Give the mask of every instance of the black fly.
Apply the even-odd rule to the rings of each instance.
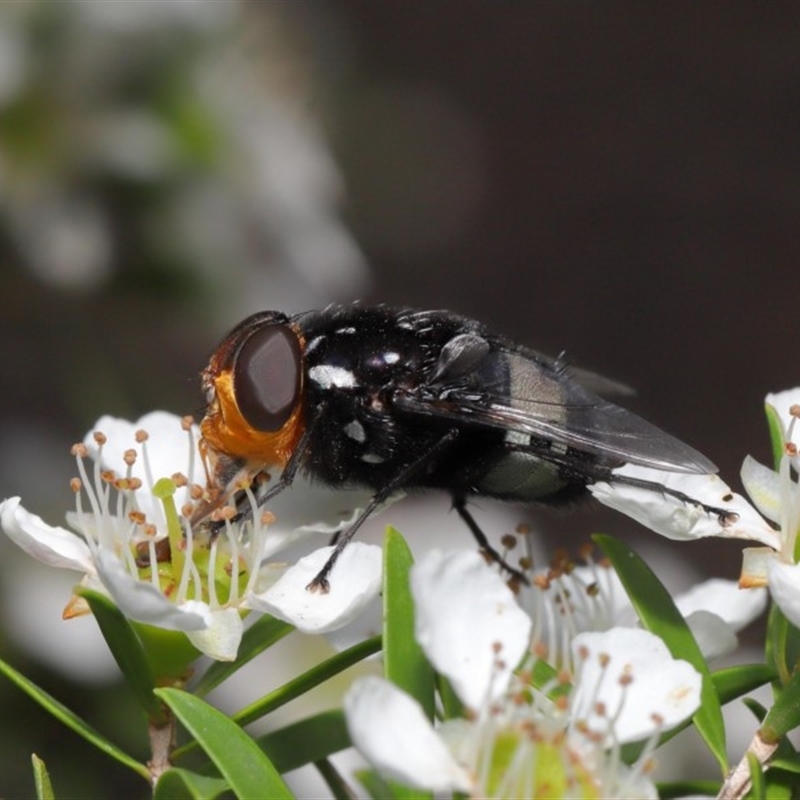
[[[714,465],[694,449],[598,395],[622,391],[620,386],[598,376],[574,370],[488,330],[482,323],[445,311],[423,311],[354,305],[287,316],[278,312],[260,312],[241,322],[220,344],[202,375],[209,406],[201,424],[203,452],[210,470],[207,497],[195,516],[200,520],[227,501],[244,482],[278,466],[282,475],[261,497],[263,503],[290,486],[299,469],[328,486],[365,486],[375,491],[371,501],[353,525],[339,536],[334,553],[308,588],[326,591],[333,562],[366,518],[391,495],[401,489],[436,488],[450,493],[455,508],[485,551],[519,577],[491,547],[466,507],[469,497],[477,495],[533,504],[562,505],[577,499],[596,481],[626,482],[696,504],[721,517],[727,512],[702,504],[656,483],[617,477],[611,471],[627,462],[668,472],[716,473]]]

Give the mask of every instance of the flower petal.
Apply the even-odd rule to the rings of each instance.
[[[732,492],[718,476],[711,474],[702,475],[662,471],[631,464],[627,464],[612,471],[612,475],[643,480],[680,492],[698,501],[736,515],[736,519],[724,525],[715,515],[707,513],[701,507],[661,493],[657,490],[637,487],[614,481],[591,484],[588,488],[599,501],[627,515],[660,534],[672,539],[688,540],[714,536],[752,540],[761,542],[776,549],[780,548],[780,535],[772,529],[744,498]]]
[[[416,607],[415,636],[436,669],[450,679],[459,698],[472,709],[478,709],[488,700],[499,696],[506,690],[512,670],[517,667],[529,644],[531,620],[520,608],[513,594],[499,574],[488,566],[479,554],[471,550],[444,552],[432,549],[411,571],[411,585]]]
[[[107,415],[101,417],[83,440],[91,456],[96,459],[99,449],[94,437],[94,431],[102,432],[107,437],[102,449],[101,467],[115,471],[119,475],[125,475],[128,468],[124,459],[124,453],[130,449],[135,449],[139,455],[131,469],[131,474],[142,481],[142,488],[136,492],[138,507],[151,519],[161,520],[161,504],[151,495],[141,445],[136,442],[136,433],[141,430],[147,431],[147,460],[150,466],[150,476],[153,482],[180,472],[192,483],[205,484],[205,476],[198,448],[200,433],[198,425],[192,425],[193,433],[191,448],[189,435],[182,427],[182,418],[165,411],[152,411],[133,422]],[[177,506],[190,500],[188,486],[185,496],[176,497]]]
[[[739,587],[751,590],[755,588],[765,587],[769,584],[768,566],[772,559],[776,557],[775,551],[771,548],[761,547],[757,548],[744,548],[743,554],[742,568],[739,581]]]
[[[748,625],[764,612],[768,601],[768,593],[763,589],[742,590],[737,582],[714,578],[696,585],[675,599],[676,606],[685,617],[694,612],[702,610],[711,612],[720,618],[736,632]]]
[[[210,658],[220,661],[234,661],[237,655],[243,632],[243,620],[237,608],[221,608],[210,611],[210,624],[208,628],[199,630],[187,631],[186,635],[193,645]],[[185,610],[192,610],[195,601],[189,601],[181,607]]]
[[[708,661],[733,652],[738,644],[738,638],[729,625],[720,617],[712,612],[703,610],[695,610],[684,617],[703,655]]]
[[[65,529],[48,525],[40,517],[29,512],[21,506],[19,497],[12,497],[0,503],[0,525],[11,540],[27,553],[47,565],[84,572],[95,572],[89,548],[85,541],[78,536]]]
[[[668,730],[690,716],[699,706],[702,677],[687,661],[673,659],[662,640],[648,631],[629,628],[615,628],[602,633],[581,633],[572,641],[573,653],[578,672],[571,700],[573,727],[575,732],[585,725],[592,733],[605,736],[607,745],[642,740],[661,730]]]
[[[319,549],[301,559],[284,573],[279,580],[264,592],[248,596],[247,603],[250,608],[265,611],[292,624],[304,633],[324,633],[342,627],[357,617],[361,612],[380,591],[382,570],[382,548],[360,542],[353,542],[348,545],[338,558],[329,577],[330,591],[326,593],[310,591],[306,588],[323,567],[335,548],[329,547]]]
[[[743,462],[740,475],[744,488],[760,513],[772,521],[777,523],[781,521],[780,477],[778,473],[755,460],[750,456],[746,456]]]
[[[344,697],[344,708],[349,732],[353,743],[369,762],[388,777],[415,788],[441,792],[454,791],[469,792],[472,786],[467,773],[454,759],[416,701],[389,682],[376,676],[365,676],[355,681]]]
[[[772,406],[777,413],[781,421],[785,440],[790,418],[789,410],[791,406],[800,404],[800,387],[794,388],[775,393],[769,393],[765,398],[765,404]],[[800,444],[796,431],[795,436],[795,444]]]
[[[767,563],[767,570],[770,594],[788,620],[795,626],[800,626],[800,564],[790,564],[782,561],[774,555]]]
[[[129,574],[118,557],[106,550],[100,549],[96,555],[95,562],[98,573],[105,587],[120,610],[130,619],[149,624],[168,630],[195,631],[209,627],[211,623],[211,613],[207,604],[196,601],[190,601],[180,606],[171,603],[160,590],[150,583],[143,582]]]

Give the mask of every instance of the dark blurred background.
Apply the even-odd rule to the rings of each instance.
[[[626,382],[640,391],[629,406],[712,457],[734,489],[743,456],[769,457],[761,403],[766,392],[796,385],[800,376],[793,351],[800,283],[797,220],[800,183],[800,7],[795,3],[383,2],[92,2],[4,3],[0,20],[0,497],[22,493],[25,504],[55,524],[71,502],[69,448],[103,412],[132,418],[157,406],[182,413],[201,409],[196,375],[219,337],[248,312],[265,308],[300,309],[348,299],[447,308],[480,318],[529,345]],[[30,792],[26,754],[39,743],[3,726],[0,747],[17,764],[0,769],[0,793],[9,798]],[[694,545],[685,553],[717,574],[736,577],[739,546],[720,542]],[[634,523],[598,510],[553,522],[555,530],[630,530]],[[12,635],[0,638],[1,653],[51,685],[59,679]],[[40,713],[7,684],[0,691],[0,719],[37,718]],[[1,622],[13,631],[12,608],[21,603],[7,570],[0,574]],[[100,796],[107,781],[102,765],[79,791]],[[104,708],[102,691],[75,701]],[[18,564],[5,541],[0,556]]]

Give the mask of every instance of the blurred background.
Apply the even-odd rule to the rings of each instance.
[[[349,299],[450,309],[482,319],[522,342],[621,380],[640,390],[629,406],[708,455],[735,489],[744,454],[769,459],[762,404],[765,392],[795,386],[800,376],[793,350],[800,283],[798,217],[800,160],[800,8],[794,3],[667,4],[611,2],[493,2],[151,0],[30,2],[0,4],[0,497],[21,494],[26,506],[56,525],[71,505],[69,448],[104,413],[133,418],[155,407],[186,414],[203,410],[196,377],[218,339],[247,313],[268,308],[296,311]],[[0,545],[0,654],[107,732],[130,700],[116,691],[114,667],[76,643],[92,636],[92,621],[59,622],[72,579],[37,571],[2,538]],[[33,749],[47,760],[60,796],[147,796],[145,786],[68,734],[4,680],[0,692],[0,727],[0,794],[10,798],[32,794],[28,756]],[[557,543],[601,529],[651,543],[655,537],[612,513],[591,507],[572,517],[542,517],[540,524]],[[682,546],[679,557],[720,576],[737,577],[739,546],[719,542]],[[134,725],[127,746],[146,752]]]

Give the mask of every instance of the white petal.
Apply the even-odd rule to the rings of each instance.
[[[186,635],[193,645],[210,658],[220,661],[234,661],[237,655],[243,632],[243,622],[239,611],[235,608],[223,608],[210,611],[210,626],[204,630],[187,631]],[[181,607],[185,610],[193,610],[194,601],[189,601]]]
[[[750,498],[761,513],[773,522],[779,523],[781,519],[780,477],[777,472],[761,464],[750,456],[745,457],[740,473],[742,483]]]
[[[131,474],[142,481],[142,488],[136,492],[138,506],[150,519],[161,520],[161,505],[151,494],[145,470],[141,444],[136,442],[136,433],[142,429],[149,434],[146,445],[151,477],[154,482],[179,472],[188,478],[189,482],[204,485],[206,480],[197,445],[200,434],[198,426],[193,425],[193,466],[190,474],[191,453],[189,435],[182,427],[182,418],[165,411],[153,411],[133,422],[107,415],[98,419],[91,431],[87,433],[84,442],[92,457],[97,458],[98,446],[93,437],[95,430],[105,434],[107,441],[103,446],[101,466],[122,475],[126,474],[127,466],[124,460],[124,453],[130,449],[135,449],[138,455]],[[187,493],[186,498],[179,496],[175,499],[178,507],[189,498]]]
[[[150,583],[137,579],[127,572],[119,558],[106,550],[99,550],[95,560],[97,570],[105,587],[118,607],[128,618],[169,630],[189,631],[207,628],[211,623],[211,613],[207,604],[196,601],[191,601],[179,606],[169,601],[162,592]]]
[[[719,616],[709,611],[701,610],[696,610],[685,616],[688,625],[704,657],[708,660],[714,659],[733,652],[738,644],[738,639],[730,626]]]
[[[11,540],[27,553],[42,562],[51,566],[85,572],[95,572],[89,548],[85,541],[73,533],[65,529],[48,525],[39,517],[29,512],[21,506],[19,497],[12,497],[0,503],[0,525]]]
[[[737,582],[714,578],[702,582],[675,599],[676,606],[685,617],[695,611],[704,610],[712,613],[719,617],[736,632],[740,630],[760,616],[766,608],[768,597],[766,590],[753,589],[745,590],[740,588]]]
[[[478,709],[489,700],[498,697],[506,688],[512,670],[517,667],[529,644],[531,620],[520,608],[513,594],[499,574],[488,566],[483,558],[473,550],[443,552],[433,549],[427,553],[421,562],[412,568],[411,585],[415,603],[415,635],[434,667],[449,679],[460,699],[472,709]]]
[[[388,777],[415,788],[440,792],[454,791],[470,792],[471,785],[466,772],[454,759],[416,701],[389,682],[376,676],[365,676],[355,681],[346,694],[343,701],[349,733],[354,744],[369,762]]]
[[[767,586],[769,582],[768,571],[768,564],[777,556],[773,548],[758,547],[760,548],[744,548],[743,554],[742,568],[739,581],[739,586],[744,589],[750,590]]]
[[[767,568],[770,594],[788,620],[795,626],[800,626],[800,564],[791,564],[784,562],[773,556],[767,563]]]
[[[330,589],[328,593],[310,591],[306,588],[323,567],[334,548],[328,547],[319,549],[301,559],[272,586],[260,594],[251,594],[247,601],[249,607],[270,613],[292,624],[305,633],[324,633],[342,627],[357,617],[380,591],[382,571],[382,548],[360,542],[353,542],[348,545],[339,557],[329,577]]]
[[[602,633],[581,633],[572,641],[573,654],[578,670],[575,687],[571,695],[571,715],[574,722],[585,722],[591,731],[607,737],[607,743],[636,741],[648,737],[658,730],[668,730],[693,714],[700,704],[701,675],[687,662],[673,659],[662,640],[647,631],[628,628],[615,628]],[[623,675],[633,679],[625,686],[619,681]],[[589,654],[584,658],[582,652]]]
[[[780,546],[780,537],[744,498],[736,494],[716,475],[702,475],[661,471],[630,464],[613,470],[612,474],[651,482],[683,493],[696,500],[738,515],[737,519],[723,526],[717,516],[707,513],[700,507],[654,490],[629,486],[619,482],[598,482],[588,487],[592,494],[601,502],[627,515],[660,534],[672,539],[687,540],[713,536],[759,541],[778,550]]]
[[[800,387],[794,388],[775,393],[769,393],[765,399],[765,403],[773,407],[778,414],[781,421],[785,439],[790,417],[789,410],[792,405],[800,404]],[[796,426],[794,440],[795,444],[800,443],[800,439],[798,436],[798,429]]]

